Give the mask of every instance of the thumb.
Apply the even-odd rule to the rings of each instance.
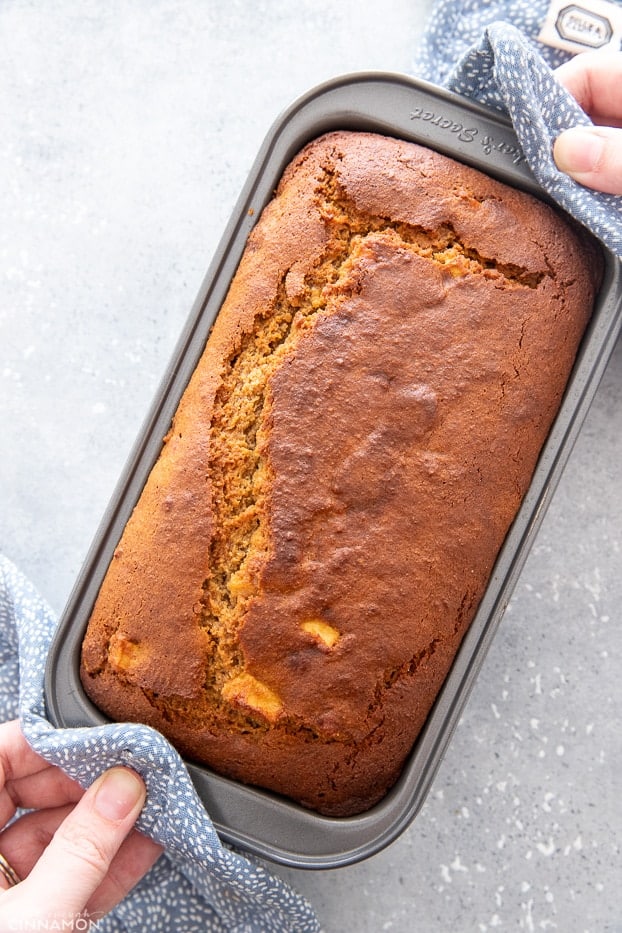
[[[585,186],[607,193],[622,194],[622,129],[599,126],[581,126],[564,131],[555,141],[553,155],[558,168]]]
[[[25,880],[3,896],[1,909],[3,919],[5,907],[23,922],[26,915],[29,920],[73,920],[81,915],[90,898],[105,878],[113,858],[138,817],[146,796],[144,784],[137,774],[125,767],[114,767],[99,777],[58,827],[51,841]]]

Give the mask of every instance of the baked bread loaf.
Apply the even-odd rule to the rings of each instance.
[[[399,776],[484,592],[499,549],[518,509],[561,399],[598,287],[599,255],[568,222],[546,204],[419,145],[375,134],[336,131],[310,143],[291,163],[250,237],[230,290],[101,587],[83,643],[81,674],[87,695],[114,720],[139,720],[163,731],[185,756],[239,781],[265,787],[329,816],[355,815],[379,801]]]

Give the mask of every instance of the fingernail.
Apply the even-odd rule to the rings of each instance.
[[[602,137],[588,128],[576,127],[561,134],[556,141],[554,149],[554,157],[557,165],[560,170],[569,174],[580,174],[593,172],[597,169],[602,156],[605,143]]]
[[[94,806],[99,814],[109,820],[119,821],[127,817],[144,797],[145,793],[144,785],[138,775],[126,768],[116,766],[104,774],[100,780],[94,800]]]

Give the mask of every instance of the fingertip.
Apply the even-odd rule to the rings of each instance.
[[[573,127],[563,132],[556,140],[553,147],[553,157],[558,169],[586,187],[608,194],[622,194],[622,130],[609,127],[593,126]]]
[[[115,822],[123,821],[135,812],[137,816],[146,798],[146,791],[144,783],[137,773],[125,767],[114,767],[98,778],[93,789],[94,796],[93,805],[98,814],[108,820]]]
[[[553,153],[555,161],[560,170],[573,176],[596,172],[601,162],[605,143],[602,138],[586,127],[576,127],[565,131],[555,140]]]

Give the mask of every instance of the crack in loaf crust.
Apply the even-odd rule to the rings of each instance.
[[[354,814],[376,803],[397,778],[479,603],[503,539],[528,486],[539,452],[557,410],[594,297],[599,260],[571,227],[546,205],[417,145],[371,134],[332,133],[312,143],[294,160],[253,232],[223,308],[104,581],[84,640],[81,673],[88,696],[113,718],[142,720],[165,732],[183,753],[231,777],[275,790],[329,815]]]

